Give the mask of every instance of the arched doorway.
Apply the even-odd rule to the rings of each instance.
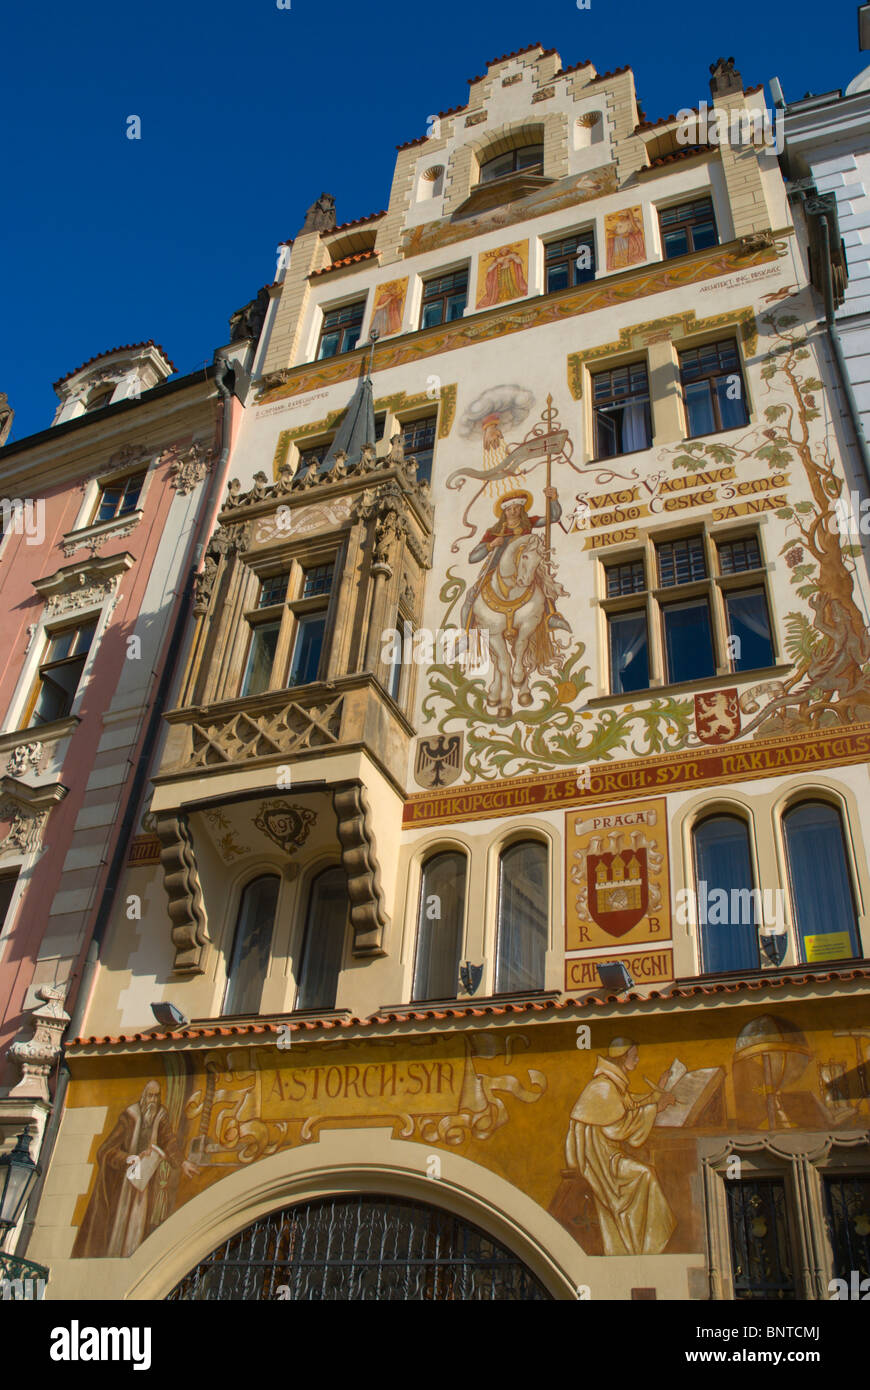
[[[204,1301],[260,1301],[286,1299],[297,1301],[546,1301],[551,1297],[536,1276],[512,1253],[475,1226],[442,1209],[419,1202],[382,1195],[353,1195],[329,1197],[302,1203],[268,1214],[228,1239],[183,1278],[167,1296],[169,1300]]]

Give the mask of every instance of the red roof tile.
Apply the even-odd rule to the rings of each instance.
[[[132,344],[122,345],[95,355],[80,365],[60,378],[53,384],[55,389],[84,368],[104,358],[119,352],[134,350],[140,348],[154,346],[164,357],[169,364],[172,373],[177,370],[162,347],[152,339],[147,341]]]
[[[533,43],[513,52],[501,56],[488,61],[486,65],[487,71],[497,65],[538,49],[542,49],[541,57],[553,55],[556,51],[555,49],[544,49],[540,43]],[[480,76],[469,79],[469,84],[482,80],[486,77],[486,73]]]
[[[335,262],[328,266],[315,271],[311,272],[308,277],[310,279],[327,274],[338,269],[349,265],[355,263],[378,257],[380,253],[372,248],[343,258]]]
[[[714,147],[710,145],[695,145],[686,147],[678,151],[651,160],[648,166],[637,171],[638,176],[651,170],[686,158],[714,152]]]
[[[280,1026],[296,1032],[399,1023],[449,1019],[478,1018],[562,1011],[593,1006],[620,1005],[731,994],[744,990],[755,992],[784,988],[791,985],[818,984],[854,980],[870,980],[870,965],[857,965],[850,969],[795,973],[763,972],[753,979],[745,978],[712,982],[676,982],[667,991],[651,991],[646,996],[632,992],[625,996],[591,993],[579,998],[567,997],[561,1000],[534,1000],[471,1003],[439,1008],[411,1007],[398,1011],[377,1012],[364,1019],[354,1017],[299,1019],[294,1021],[236,1024],[184,1028],[178,1031],[80,1037],[68,1043],[67,1048],[114,1045],[135,1042],[260,1035],[277,1033]]]
[[[350,221],[338,225],[330,229],[321,232],[321,236],[327,237],[376,220],[386,216],[386,209],[381,211]]]

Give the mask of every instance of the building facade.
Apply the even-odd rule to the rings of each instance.
[[[866,789],[870,730],[866,554],[836,528],[836,502],[860,477],[853,443],[837,408],[819,276],[837,277],[836,247],[822,266],[792,212],[774,150],[748,139],[682,141],[677,117],[646,123],[628,69],[601,74],[536,47],[490,62],[462,106],[432,117],[426,135],[399,147],[387,210],[340,226],[324,193],[281,256],[230,461],[230,480],[198,577],[190,634],[152,769],[148,822],[132,840],[89,1010],[66,1055],[72,1078],[30,1253],[52,1269],[48,1296],[159,1298],[827,1298],[830,1280],[867,1265],[870,1198]],[[712,67],[711,99],[729,126],[763,99],[722,59]]]

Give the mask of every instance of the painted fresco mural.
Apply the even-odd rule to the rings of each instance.
[[[482,252],[479,258],[476,309],[490,308],[507,301],[525,296],[528,292],[528,266],[529,244],[527,239]]]
[[[441,626],[487,633],[493,658],[490,677],[472,676],[459,664],[433,666],[421,709],[423,725],[446,737],[463,732],[465,779],[511,778],[630,756],[664,754],[751,738],[768,738],[870,722],[870,637],[855,586],[860,548],[839,532],[835,505],[846,489],[840,466],[821,427],[811,349],[786,302],[794,287],[766,297],[774,302],[757,324],[769,345],[759,364],[759,423],[711,442],[697,440],[659,450],[651,471],[643,475],[631,456],[577,466],[572,441],[550,393],[542,403],[522,384],[500,383],[474,397],[461,417],[459,434],[467,443],[467,459],[445,479],[464,505],[440,591]],[[796,604],[782,618],[784,650],[795,667],[789,676],[710,692],[615,699],[609,708],[584,708],[592,655],[573,630],[572,607],[581,595],[579,552],[640,538],[642,524],[695,509],[717,521],[772,512],[783,525],[782,561],[789,569]]]
[[[387,282],[378,286],[375,295],[370,334],[377,333],[381,339],[401,331],[408,281],[408,277],[403,278]]]
[[[402,252],[405,259],[520,222],[618,191],[616,165],[610,164],[557,182],[526,197],[477,215],[431,221],[405,232],[402,241]]]
[[[643,223],[643,210],[641,206],[635,206],[607,214],[604,219],[606,252],[606,263],[608,271],[619,271],[644,261],[647,257]]]
[[[90,1184],[77,1203],[75,1258],[125,1256],[193,1196],[230,1174],[280,1150],[313,1143],[325,1127],[392,1126],[394,1137],[466,1157],[507,1178],[558,1218],[588,1254],[688,1253],[702,1250],[698,1141],[708,1135],[798,1130],[862,1131],[870,1125],[870,1037],[864,1000],[839,1000],[836,1024],[819,1031],[813,1004],[723,1009],[661,1020],[633,1017],[626,1037],[614,1021],[592,1021],[588,1048],[576,1024],[545,1024],[512,1033],[491,1031],[296,1044],[283,1052],[275,1044],[164,1054],[162,1074],[154,1073],[155,1058],[125,1059],[124,1077],[106,1077],[107,1061],[75,1060],[69,1104],[106,1107],[105,1126],[92,1142]]]

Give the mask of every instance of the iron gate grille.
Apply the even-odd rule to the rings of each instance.
[[[734,1299],[797,1299],[788,1219],[785,1183],[777,1178],[737,1181],[725,1181],[732,1252]]]
[[[180,1281],[168,1296],[169,1300],[208,1301],[249,1301],[283,1299],[298,1301],[544,1301],[551,1297],[536,1277],[510,1252],[475,1227],[442,1210],[419,1203],[372,1195],[327,1198],[297,1205],[262,1218],[229,1239]]]
[[[858,1272],[860,1281],[870,1277],[870,1178],[859,1176],[827,1177],[824,1183],[827,1201],[828,1229],[833,1252],[833,1276],[849,1281],[853,1270]]]

